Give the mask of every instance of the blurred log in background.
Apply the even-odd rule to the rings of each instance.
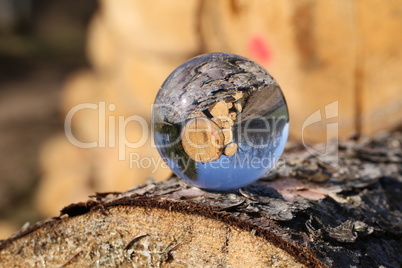
[[[38,156],[43,143],[58,133],[63,133],[63,116],[60,112],[59,98],[62,87],[67,75],[78,68],[89,66],[86,60],[85,51],[86,30],[88,22],[97,6],[96,1],[71,2],[59,0],[11,0],[0,0],[0,238],[5,238],[28,221],[33,222],[43,217],[38,212],[33,201],[41,175],[41,171],[38,162]]]
[[[21,212],[21,218],[27,220],[36,217],[53,216],[66,204],[83,200],[95,191],[122,191],[144,182],[149,177],[159,180],[166,179],[170,173],[165,167],[154,172],[155,166],[145,167],[130,166],[130,156],[134,155],[158,161],[158,154],[148,144],[138,149],[125,149],[126,161],[119,161],[120,148],[107,145],[103,148],[83,149],[70,144],[61,128],[65,115],[76,105],[84,103],[105,104],[105,130],[115,123],[109,119],[136,114],[149,120],[152,102],[160,86],[169,73],[181,63],[198,54],[218,51],[238,54],[254,60],[267,69],[280,84],[288,101],[291,115],[291,139],[300,140],[303,135],[308,142],[324,141],[331,138],[345,139],[356,134],[368,135],[397,126],[402,121],[402,37],[399,33],[402,26],[402,1],[389,1],[385,3],[379,0],[360,1],[276,0],[250,1],[230,0],[153,1],[127,0],[116,1],[100,0],[96,13],[90,16],[95,8],[96,2],[54,4],[33,0],[24,2],[23,8],[8,8],[20,12],[20,25],[9,18],[12,11],[0,13],[0,27],[7,43],[0,44],[2,54],[1,93],[10,98],[24,81],[32,96],[24,91],[18,99],[18,105],[7,106],[0,99],[4,120],[0,122],[3,136],[11,130],[10,124],[22,123],[13,129],[19,135],[9,134],[16,145],[0,151],[4,157],[1,183],[5,198],[1,209],[3,218],[16,214],[3,208],[34,198],[29,208],[39,214],[26,215],[27,208]],[[99,141],[99,113],[95,110],[85,109],[76,114],[72,122],[74,135],[82,142]],[[75,66],[85,67],[84,55],[80,47],[83,43],[84,23],[91,17],[86,33],[86,53],[91,67],[80,69],[66,78],[61,92],[57,90],[65,74]],[[138,141],[142,134],[141,128],[131,122],[114,140],[117,145],[123,136],[132,142]],[[32,117],[35,111],[41,111],[42,129],[35,133],[26,127],[37,119],[28,120],[22,113],[16,120],[12,115],[24,110]],[[38,69],[40,62],[27,52],[19,52],[17,44],[23,47],[22,51],[43,47],[41,57],[52,64]],[[29,80],[28,71],[21,71],[23,64],[32,66],[34,77],[39,77],[38,70],[49,80]],[[319,111],[320,121],[308,124],[308,117]],[[10,66],[21,73],[10,80]],[[338,123],[338,128],[330,132],[327,123]],[[14,37],[36,37],[17,42]],[[22,59],[23,63],[15,63],[15,54]],[[1,0],[1,5],[10,5],[11,1]],[[38,157],[41,174],[35,166]],[[13,153],[20,155],[20,159],[12,159]],[[26,5],[32,6],[26,16]],[[24,153],[27,147],[32,148],[28,154]],[[12,144],[3,139],[4,146]],[[115,109],[109,109],[109,104],[115,105]],[[65,36],[77,34],[77,38]],[[106,142],[110,138],[106,130]],[[37,157],[39,145],[42,149]],[[55,102],[60,96],[60,104]]]

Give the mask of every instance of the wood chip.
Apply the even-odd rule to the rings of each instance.
[[[235,112],[230,112],[229,117],[230,115],[231,120],[235,121],[237,116],[237,113]]]
[[[224,150],[224,154],[229,157],[234,155],[237,151],[238,147],[237,143],[231,143],[227,145]]]
[[[226,145],[232,142],[233,136],[233,134],[231,128],[225,128],[227,129],[222,129],[222,132],[224,136],[224,145]]]
[[[234,125],[234,124],[233,120],[229,118],[226,119],[228,120],[225,120],[221,119],[222,124],[222,128],[232,128],[230,127]]]
[[[220,127],[215,123],[206,117],[198,117],[189,120],[183,128],[182,133],[182,145],[185,151],[190,158],[197,162],[205,163],[217,160],[222,154],[222,150],[224,142],[224,136],[222,131]]]
[[[237,92],[233,95],[231,96],[236,100],[238,100],[243,97],[243,92],[239,91]]]
[[[221,101],[216,103],[209,109],[209,111],[213,117],[228,116],[229,112],[228,106],[227,105],[225,101]]]

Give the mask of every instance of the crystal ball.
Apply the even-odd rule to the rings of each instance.
[[[273,167],[283,152],[288,135],[289,121],[288,110],[284,96],[276,81],[260,66],[251,60],[237,55],[222,53],[213,53],[199,56],[187,61],[172,72],[164,82],[156,97],[153,109],[152,121],[154,142],[163,159],[176,175],[200,188],[221,191],[234,189],[245,186],[257,180]]]

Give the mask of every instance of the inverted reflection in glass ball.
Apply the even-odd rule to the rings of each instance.
[[[274,79],[261,67],[252,61],[237,55],[221,53],[204,54],[192,59],[178,67],[164,82],[156,98],[153,110],[153,123],[155,143],[162,157],[171,169],[182,178],[201,188],[215,190],[226,190],[238,188],[256,181],[270,169],[276,163],[283,151],[288,135],[289,116],[286,102],[280,88]]]

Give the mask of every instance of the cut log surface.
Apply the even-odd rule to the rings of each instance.
[[[123,193],[98,193],[86,202],[70,205],[62,209],[60,217],[52,218],[21,231],[8,239],[0,242],[0,265],[4,267],[56,266],[61,267],[289,267],[401,267],[402,263],[402,132],[385,133],[375,139],[357,142],[353,141],[328,144],[326,154],[311,155],[298,145],[291,146],[285,154],[283,164],[264,176],[261,180],[251,185],[232,192],[209,192],[192,187],[177,177],[158,183],[152,182]]]

